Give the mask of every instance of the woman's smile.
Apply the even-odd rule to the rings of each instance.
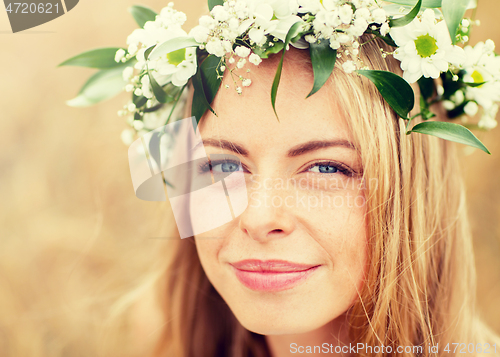
[[[250,289],[257,291],[267,291],[271,292],[291,289],[307,279],[322,265],[318,264],[307,264],[295,263],[282,260],[268,260],[264,261],[260,260],[249,259],[240,261],[234,263],[230,263],[238,280],[245,286]]]

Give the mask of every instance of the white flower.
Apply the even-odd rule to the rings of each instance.
[[[365,8],[360,8],[356,10],[355,15],[356,18],[362,18],[368,21],[369,19],[370,21],[371,14],[368,8],[364,7]]]
[[[351,41],[351,37],[348,35],[344,33],[342,33],[338,35],[337,40],[341,43],[347,43]]]
[[[214,19],[220,22],[223,22],[229,19],[230,18],[230,14],[229,13],[225,8],[224,6],[217,5],[212,9],[211,14],[213,15]]]
[[[303,22],[301,18],[297,16],[292,15],[285,18],[279,19],[277,24],[275,28],[271,31],[270,30],[270,34],[284,42],[286,38],[286,36],[292,26],[297,22]]]
[[[319,11],[323,9],[323,6],[320,0],[298,0],[298,3],[300,7],[298,11],[301,13],[306,13],[310,12],[314,15],[318,13]]]
[[[212,30],[216,27],[217,23],[217,22],[215,19],[208,15],[203,15],[205,16],[201,16],[199,20],[199,25],[206,28],[210,30]]]
[[[249,62],[255,65],[259,65],[262,61],[262,60],[257,54],[253,53],[252,53],[249,58]]]
[[[218,57],[224,57],[224,56],[226,52],[224,48],[221,40],[215,39],[211,39],[206,45],[206,49],[210,54],[214,54]]]
[[[471,117],[477,114],[479,108],[477,104],[478,103],[472,102],[474,101],[469,101],[464,107],[464,112]]]
[[[378,23],[383,26],[382,31],[385,35],[390,31],[386,12],[379,6],[375,0],[353,0],[349,1],[339,0],[323,0],[318,3],[311,0],[311,4],[309,1],[299,1],[299,5],[307,7],[319,7],[312,23],[314,30],[315,37],[318,39],[326,39],[330,40],[330,47],[334,49],[338,49],[342,47],[348,48],[359,37],[365,33],[370,23]],[[378,26],[373,25],[377,30]],[[300,12],[304,12],[301,7]],[[353,7],[356,9],[353,13]]]
[[[195,27],[189,32],[189,36],[193,37],[197,42],[202,43],[206,43],[208,39],[210,32],[210,30],[206,27],[199,25]]]
[[[495,49],[495,44],[491,39],[487,39],[485,43],[485,52],[490,52],[490,53],[494,51]]]
[[[238,94],[242,94],[242,88],[238,86],[236,89],[236,91]]]
[[[128,48],[127,52],[131,55],[133,56],[137,53],[138,49],[138,47],[137,43],[131,43]]]
[[[127,43],[129,46],[129,53],[136,56],[137,62],[134,67],[142,71],[147,64],[159,84],[163,85],[170,82],[176,86],[183,86],[187,81],[191,77],[196,73],[196,49],[192,47],[186,49],[182,49],[168,53],[154,60],[150,60],[146,61],[145,56],[146,49],[152,46],[180,37],[186,37],[187,33],[179,27],[186,21],[186,14],[176,11],[170,4],[164,8],[154,21],[149,21],[145,23],[144,28],[135,30],[127,39]],[[143,76],[141,80],[143,88],[138,88],[146,98],[152,98],[152,93],[149,82],[148,76]],[[192,31],[196,41],[200,42],[208,37],[208,29],[200,25],[196,29]],[[124,73],[124,79],[130,75],[130,71]]]
[[[449,111],[453,110],[456,106],[454,102],[450,100],[445,100],[441,103],[443,103],[443,107],[447,110]]]
[[[438,78],[441,72],[447,71],[450,64],[461,65],[465,60],[465,53],[460,47],[452,45],[449,33],[445,22],[443,21],[436,23],[434,11],[430,9],[426,9],[422,15],[421,19],[416,18],[409,25],[391,29],[391,36],[398,46],[394,54],[395,58],[401,61],[401,68],[403,71],[403,78],[410,83],[413,83],[423,76],[427,78]]]
[[[339,13],[338,15],[343,24],[350,24],[351,20],[352,20],[353,12],[352,7],[349,5],[347,4],[340,7]]]
[[[246,63],[246,59],[240,59],[237,64],[237,68],[239,69],[243,68]]]
[[[136,109],[136,105],[134,103],[130,103],[127,107],[128,111],[130,112],[134,112]]]
[[[141,79],[142,88],[141,86],[142,91],[142,95],[148,99],[153,98],[154,94],[151,87],[150,82],[149,76],[148,75],[144,75]]]
[[[316,36],[308,34],[310,35],[307,35],[303,38],[309,43],[315,43],[317,41]]]
[[[122,131],[121,135],[121,139],[124,144],[128,146],[131,145],[134,139],[134,131],[130,129],[126,129]]]
[[[498,112],[499,106],[498,104],[494,104],[494,105],[484,112],[482,117],[478,123],[478,127],[486,129],[489,130],[495,128],[497,125],[496,116]]]
[[[331,38],[330,42],[330,46],[331,48],[336,50],[336,49],[340,48],[340,42],[336,40],[332,40]]]
[[[373,22],[380,24],[387,22],[387,15],[384,9],[378,8],[380,9],[375,9],[372,13],[373,18]]]
[[[382,36],[386,36],[390,31],[390,27],[388,23],[387,22],[383,24],[380,29],[380,32]]]
[[[156,69],[160,75],[164,76],[164,78],[158,77],[154,76],[161,85],[170,82],[174,85],[180,87],[186,84],[189,79],[195,74],[197,69],[196,58],[196,50],[193,46],[185,49],[181,49],[167,54],[166,58],[162,58],[156,65]]]
[[[297,0],[283,1],[285,0],[247,0],[243,2],[248,6],[249,19],[243,22],[247,28],[251,27],[248,34],[251,40],[258,45],[263,45],[266,40],[266,36],[269,34],[283,41],[284,41],[289,30],[293,24],[303,20],[297,16],[298,6]]]
[[[463,103],[465,99],[465,96],[463,91],[459,90],[452,95],[450,99],[457,105],[459,105]]]
[[[465,73],[464,78],[465,82],[478,84],[485,83],[475,87],[467,87],[466,92],[467,97],[475,101],[481,106],[487,110],[496,102],[500,102],[500,58],[493,53],[495,46],[491,40],[484,43],[480,42],[474,47],[469,46],[465,47],[466,60],[464,66]]]
[[[244,58],[248,56],[249,56],[251,51],[250,48],[243,46],[239,46],[235,48],[235,53],[240,57]]]
[[[123,71],[123,73],[122,73],[124,81],[130,81],[130,80],[133,76],[133,67],[126,67]]]
[[[251,85],[252,81],[249,79],[244,79],[242,82],[242,86],[247,87]]]
[[[361,18],[359,18],[354,21],[353,27],[352,25],[349,29],[350,35],[351,33],[354,37],[358,37],[361,36],[365,32],[368,27],[368,23],[365,19]]]
[[[265,41],[266,40],[265,36],[265,32],[264,29],[260,28],[253,28],[249,31],[249,35],[250,39],[258,45],[262,45]]]
[[[138,131],[142,130],[143,128],[144,130],[144,122],[141,120],[134,120],[133,125],[134,129]]]
[[[353,61],[347,61],[342,64],[342,67],[345,73],[349,73],[347,74],[354,72],[356,70],[356,66]]]
[[[115,59],[114,57],[115,62],[120,62],[124,57],[126,53],[126,51],[125,50],[120,48],[119,51],[118,49],[115,55]]]
[[[131,92],[134,91],[134,85],[132,84],[127,84],[125,88],[126,93],[127,92]]]

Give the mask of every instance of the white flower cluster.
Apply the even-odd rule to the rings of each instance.
[[[213,8],[210,15],[202,16],[199,21],[199,26],[195,27],[190,33],[198,42],[204,44],[208,52],[222,58],[228,53],[232,53],[232,48],[237,38],[243,37],[242,35],[247,34],[250,45],[263,46],[266,42],[267,36],[271,35],[284,42],[286,35],[293,24],[302,20],[297,15],[299,6],[296,0],[285,1],[281,0],[266,1],[262,0],[230,0]]]
[[[476,103],[483,108],[483,114],[478,124],[480,128],[491,129],[497,126],[496,116],[499,108],[500,96],[500,58],[494,54],[495,46],[493,40],[488,40],[484,43],[480,42],[474,47],[468,46],[464,48],[466,56],[466,60],[464,64],[464,69],[466,73],[464,77],[464,82],[479,84],[481,85],[474,87],[467,87],[465,95],[467,99],[473,101],[468,103]],[[474,116],[477,113],[467,113]]]
[[[186,15],[173,9],[173,3],[169,3],[168,6],[162,9],[161,13],[157,16],[155,21],[149,21],[145,23],[144,28],[136,29],[127,37],[128,50],[126,54],[122,49],[118,51],[115,58],[116,61],[125,61],[133,57],[137,58],[137,62],[134,67],[138,70],[139,74],[134,77],[134,71],[132,67],[127,67],[123,73],[124,79],[130,83],[126,86],[126,91],[131,92],[138,96],[143,96],[152,100],[154,96],[149,77],[145,70],[149,69],[152,75],[160,86],[171,83],[175,86],[180,87],[184,86],[191,77],[195,74],[197,69],[196,56],[196,49],[191,47],[166,54],[154,60],[146,60],[145,55],[146,50],[152,46],[156,45],[175,38],[189,36],[181,27],[186,22]]]
[[[144,135],[150,131],[162,126],[165,125],[166,118],[171,117],[170,122],[177,121],[183,117],[185,108],[181,105],[175,105],[175,101],[162,105],[159,110],[143,113],[142,120],[134,120],[134,116],[129,114],[133,114],[137,109],[133,103],[126,105],[123,110],[119,111],[119,116],[126,116],[126,121],[130,128],[122,130],[121,137],[123,143],[129,147],[135,139]],[[188,92],[186,88],[180,95],[179,102],[187,102]],[[147,102],[146,107],[150,108],[159,104],[154,98]]]
[[[445,22],[437,20],[433,9],[426,9],[421,16],[417,17],[409,24],[405,26],[391,29],[391,36],[398,47],[393,56],[400,61],[403,72],[403,78],[410,83],[414,83],[423,76],[427,78],[438,78],[441,72],[446,72],[451,64],[459,66],[465,62],[465,54],[462,48],[452,45],[450,36]]]
[[[209,15],[202,16],[199,20],[199,25],[192,29],[189,34],[210,54],[223,58],[222,72],[227,66],[236,62],[235,56],[239,57],[236,64],[236,69],[242,69],[247,61],[258,66],[262,60],[259,55],[253,53],[250,47],[257,47],[265,45],[269,36],[284,42],[287,34],[292,25],[302,20],[297,15],[299,6],[296,0],[285,1],[279,0],[266,1],[262,0],[230,0],[221,5],[214,6]],[[251,85],[251,79],[238,75],[241,85],[236,85],[236,90],[240,95],[242,91],[241,86],[245,87]],[[235,46],[236,38],[245,41],[248,46]],[[267,45],[274,46],[274,42],[272,41]]]
[[[172,39],[190,37],[198,43],[198,48],[221,59],[217,75],[222,76],[229,66],[237,94],[242,94],[243,88],[251,85],[251,79],[236,73],[250,63],[257,66],[269,52],[277,53],[284,42],[289,31],[294,24],[300,23],[299,35],[290,42],[295,47],[304,49],[319,41],[328,41],[329,46],[337,52],[337,57],[346,57],[341,66],[345,73],[351,73],[364,66],[359,57],[361,44],[358,37],[368,33],[394,41],[396,48],[392,56],[400,61],[404,79],[409,83],[414,83],[422,77],[437,79],[443,72],[452,71],[453,80],[476,84],[459,89],[444,105],[449,111],[461,105],[465,113],[473,117],[482,107],[482,116],[479,127],[490,129],[497,125],[495,117],[499,109],[500,97],[500,58],[493,53],[495,46],[491,40],[464,49],[452,44],[447,25],[437,9],[424,9],[409,25],[390,28],[390,7],[382,8],[376,0],[225,0],[222,5],[214,6],[209,15],[201,16],[199,24],[188,33],[181,29],[186,20],[186,14],[173,9],[173,3],[169,3],[153,21],[146,22],[144,28],[135,30],[127,39],[128,50],[118,50],[114,60],[124,62],[134,57],[138,60],[135,66],[124,69],[123,78],[129,82],[125,90],[148,99],[146,107],[150,108],[159,104],[153,92],[148,71],[161,87],[170,83],[176,87],[182,87],[197,71],[196,47],[189,47],[171,52],[153,60],[145,58],[147,49]],[[468,40],[470,20],[462,19],[458,40],[464,42]],[[121,111],[121,115],[142,113],[132,102]],[[135,130],[142,130],[142,124],[137,120],[131,122]],[[382,51],[382,58],[390,53]],[[403,12],[398,11],[399,15],[404,16]]]
[[[375,29],[380,29],[381,36],[386,36],[390,30],[387,14],[374,0],[353,0],[349,1],[341,0],[299,0],[300,8],[300,12],[313,14],[315,17],[312,23],[314,30],[315,36],[310,36],[305,39],[309,42],[314,42],[318,39],[324,38],[330,40],[330,47],[334,49],[338,49],[343,46],[350,46],[357,41],[357,38],[363,35],[370,25]],[[358,54],[355,50],[354,54]]]

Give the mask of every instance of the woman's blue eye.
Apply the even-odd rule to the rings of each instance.
[[[309,169],[309,171],[314,172],[330,174],[339,172],[339,169],[335,166],[328,164],[317,164],[315,165]]]
[[[217,165],[212,165],[212,169],[215,171],[226,172],[235,172],[239,170],[240,169],[240,165],[237,164],[232,162],[223,162],[225,163],[215,164]]]

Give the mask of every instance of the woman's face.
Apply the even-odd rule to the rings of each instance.
[[[241,159],[241,165],[213,163],[213,171],[227,172],[242,170],[245,177],[249,204],[244,212],[227,224],[195,237],[199,258],[208,278],[243,326],[249,330],[263,335],[304,333],[320,328],[343,314],[355,301],[362,286],[367,259],[367,244],[364,193],[360,177],[362,170],[360,158],[355,150],[343,116],[334,101],[329,83],[311,98],[305,99],[313,84],[311,71],[301,63],[301,54],[294,50],[287,53],[287,57],[296,60],[292,63],[286,59],[277,99],[278,122],[271,106],[270,91],[277,62],[276,58],[265,61],[258,66],[248,65],[240,73],[250,68],[250,77],[254,83],[249,87],[245,87],[242,95],[237,95],[230,75],[226,75],[223,84],[228,84],[231,89],[221,88],[214,104],[218,117],[209,112],[199,125],[207,155],[230,154]],[[199,215],[196,205],[191,205],[191,215]]]

